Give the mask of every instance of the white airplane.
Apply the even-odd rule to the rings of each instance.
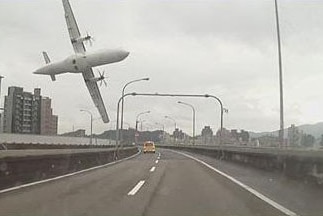
[[[98,87],[97,82],[104,79],[100,73],[100,77],[95,77],[92,68],[98,66],[118,62],[124,60],[129,54],[129,52],[122,50],[103,50],[91,53],[86,52],[85,45],[82,43],[87,41],[91,43],[92,38],[90,35],[82,36],[81,35],[79,30],[69,2],[69,0],[62,0],[64,8],[65,13],[65,17],[70,37],[71,42],[73,46],[75,53],[64,60],[56,62],[51,62],[46,52],[42,52],[44,57],[46,65],[43,67],[35,71],[34,74],[38,74],[49,75],[54,82],[56,79],[56,75],[64,73],[82,73],[84,80],[92,98],[92,99],[100,114],[104,123],[109,123],[109,118]]]

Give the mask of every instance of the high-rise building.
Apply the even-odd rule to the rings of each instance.
[[[58,118],[55,114],[54,116],[53,113],[51,106],[51,99],[47,97],[43,97],[41,101],[41,125],[40,123],[41,129],[40,134],[45,135],[57,135],[57,130]]]
[[[5,98],[4,106],[3,121],[3,132],[8,133],[14,133],[37,134],[41,134],[42,130],[42,104],[43,99],[41,95],[41,91],[39,88],[35,88],[33,94],[29,92],[24,92],[22,87],[15,87],[13,86],[8,88],[8,94]],[[51,130],[52,134],[57,134],[57,116],[56,118],[51,115],[49,124],[51,125],[50,128],[56,128],[56,133],[52,132],[55,130]],[[56,122],[56,125],[54,125],[53,121]]]

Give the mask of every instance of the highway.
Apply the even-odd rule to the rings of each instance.
[[[266,201],[256,196],[230,180],[201,163],[185,155],[170,150],[158,149],[157,154],[142,154],[125,161],[87,172],[53,181],[0,194],[0,215],[129,215],[287,215],[283,211],[275,208]],[[289,212],[291,216],[294,212]]]

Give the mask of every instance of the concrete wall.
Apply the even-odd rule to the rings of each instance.
[[[23,150],[3,151],[4,155],[0,155],[0,190],[6,188],[12,187],[31,182],[42,180],[92,167],[102,165],[114,161],[115,159],[114,155],[115,153],[114,149],[98,149],[86,150],[31,150],[27,151]],[[118,160],[136,154],[138,151],[137,147],[127,147],[129,148],[120,149],[118,155]]]
[[[55,144],[60,145],[58,144],[73,145],[88,145],[89,143],[90,138],[78,137],[74,137],[52,136],[34,135],[20,134],[0,133],[0,144],[6,143],[8,144],[12,143],[27,144]],[[115,145],[115,140],[97,139],[93,138],[93,145]]]

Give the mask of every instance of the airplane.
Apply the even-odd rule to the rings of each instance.
[[[119,49],[109,50],[102,50],[90,53],[86,51],[85,46],[83,42],[88,42],[92,43],[93,37],[86,33],[86,37],[81,35],[74,16],[69,0],[62,0],[63,5],[65,13],[65,17],[70,38],[75,54],[72,55],[61,61],[55,62],[51,62],[49,57],[46,52],[42,52],[46,65],[40,68],[33,72],[35,74],[49,75],[54,82],[56,79],[56,75],[66,73],[82,73],[85,83],[88,89],[92,99],[99,112],[104,123],[109,123],[109,118],[98,87],[97,82],[102,80],[105,78],[100,73],[100,77],[95,77],[92,68],[98,66],[119,62],[125,59],[129,54],[129,52],[124,50]]]

